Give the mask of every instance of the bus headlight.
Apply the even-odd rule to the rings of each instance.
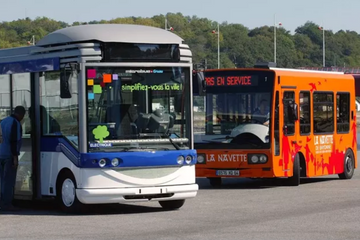
[[[104,167],[106,164],[106,160],[104,159],[100,159],[98,163],[100,167]]]
[[[112,166],[114,166],[115,167],[119,165],[119,159],[118,158],[114,158],[114,160],[113,158],[111,162]]]
[[[259,159],[257,155],[253,155],[251,158],[251,162],[253,163],[257,163],[259,160]]]
[[[263,154],[249,154],[248,157],[249,160],[248,161],[249,164],[263,164],[267,162],[268,160],[268,159],[267,155]]]
[[[198,154],[197,159],[197,163],[200,164],[204,164],[205,162],[205,156],[203,155]]]
[[[190,164],[193,159],[191,155],[187,155],[189,156],[186,156],[185,161],[187,164]]]
[[[267,161],[267,156],[265,155],[261,155],[259,159],[261,163],[266,163]]]
[[[184,158],[183,156],[178,156],[177,161],[178,164],[181,165],[183,164],[185,159]]]

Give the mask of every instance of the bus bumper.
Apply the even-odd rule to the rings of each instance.
[[[136,202],[158,201],[186,199],[195,197],[199,188],[197,184],[190,184],[186,185],[168,186],[155,187],[133,188],[126,188],[104,189],[76,189],[77,198],[81,203],[88,204],[111,204],[115,203]]]

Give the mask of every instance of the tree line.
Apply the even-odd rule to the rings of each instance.
[[[28,18],[0,23],[0,49],[5,48],[24,46],[35,36],[35,41],[40,39],[49,33],[61,28],[83,24],[122,23],[147,25],[161,28],[165,28],[165,17],[168,21],[169,27],[173,27],[173,32],[183,38],[190,47],[193,53],[193,60],[196,66],[203,67],[206,62],[206,68],[217,68],[217,35],[212,31],[217,30],[218,23],[207,18],[200,18],[196,16],[185,16],[180,13],[169,13],[165,15],[157,15],[150,18],[132,17],[118,18],[109,20],[91,21],[86,23],[82,22],[75,22],[71,24],[62,21],[58,21],[44,17],[33,19]],[[220,56],[221,68],[250,67],[256,62],[268,62],[274,60],[274,26],[264,26],[250,29],[241,24],[222,22],[220,26]],[[316,23],[309,21],[296,29],[294,34],[280,26],[276,28],[277,48],[277,67],[323,67],[323,32]],[[326,49],[326,67],[356,67],[360,66],[360,36],[356,31],[342,30],[335,32],[326,29],[325,33]]]

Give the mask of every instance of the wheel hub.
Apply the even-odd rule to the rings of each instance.
[[[75,186],[72,180],[71,179],[67,179],[63,182],[62,189],[62,200],[65,206],[70,207],[74,203],[75,199]]]
[[[346,168],[347,172],[351,172],[353,168],[353,166],[352,159],[348,156],[347,155],[346,162]]]

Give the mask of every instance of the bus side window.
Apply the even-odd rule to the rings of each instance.
[[[313,95],[313,132],[316,133],[329,134],[334,132],[334,97],[332,92],[314,92]]]
[[[309,134],[311,130],[311,119],[310,98],[310,92],[308,91],[302,91],[299,96],[300,110],[300,134],[302,135]]]
[[[345,133],[349,132],[350,128],[350,93],[346,92],[348,93],[337,93],[336,99],[337,107],[337,133]]]

